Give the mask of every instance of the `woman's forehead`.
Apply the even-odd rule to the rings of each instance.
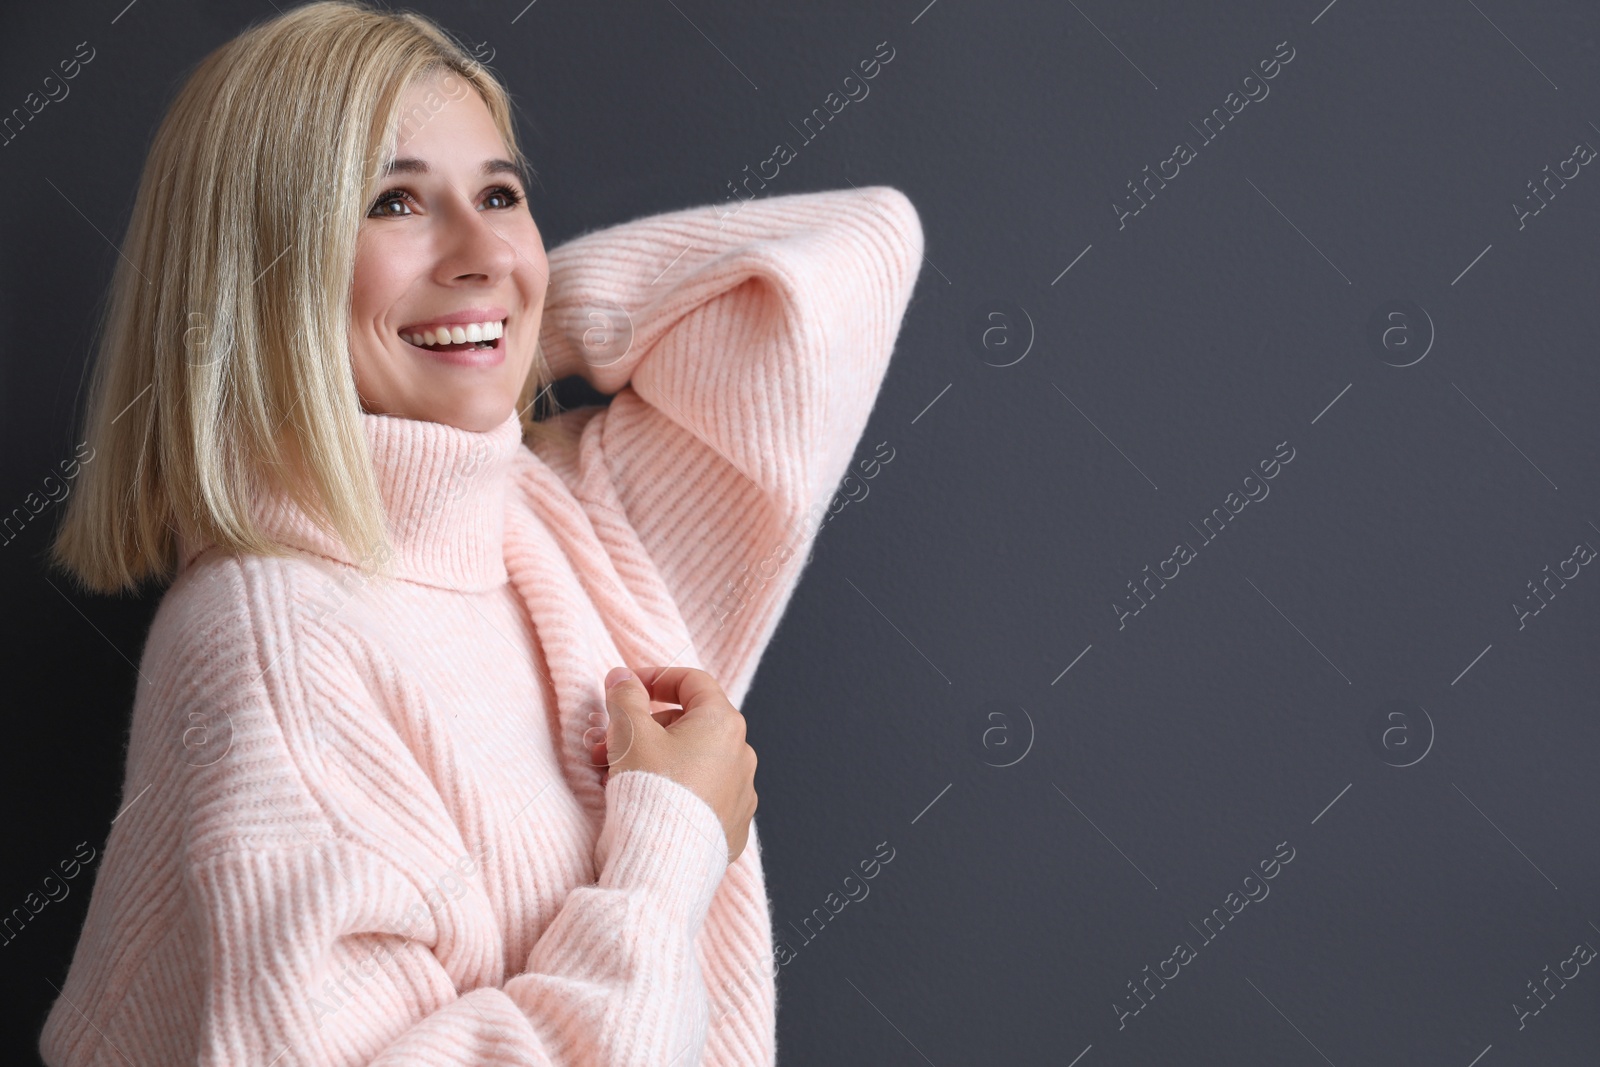
[[[502,135],[487,105],[467,81],[455,74],[453,83],[438,73],[413,81],[402,94],[390,144],[390,158],[426,158],[431,154],[446,154],[453,157],[477,147],[494,150],[495,155],[505,155]]]

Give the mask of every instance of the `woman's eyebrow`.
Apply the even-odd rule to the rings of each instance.
[[[397,173],[424,174],[431,173],[431,169],[425,160],[413,157],[400,157],[390,161],[385,165],[384,172],[385,176]],[[501,174],[513,176],[525,182],[520,167],[508,160],[495,158],[487,160],[481,165],[479,173],[485,177]]]

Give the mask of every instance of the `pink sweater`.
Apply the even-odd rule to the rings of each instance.
[[[630,770],[600,784],[585,734],[604,720],[603,676],[614,664],[684,664],[709,670],[738,707],[795,586],[827,502],[846,472],[878,393],[920,264],[923,239],[916,210],[899,191],[882,186],[663,213],[585,234],[550,252],[551,280],[541,340],[556,374],[581,373],[613,403],[562,413],[567,443],[524,447],[515,415],[488,433],[384,416],[361,416],[395,533],[397,581],[362,581],[345,548],[280,495],[257,501],[263,523],[302,552],[287,560],[225,555],[216,545],[185,545],[183,569],[162,600],[143,650],[122,795],[69,974],[39,1041],[49,1065],[277,1064],[758,1065],[775,1063],[775,955],[758,836],[730,866],[720,820],[698,795],[661,774]],[[631,344],[600,345],[595,311],[631,322]]]

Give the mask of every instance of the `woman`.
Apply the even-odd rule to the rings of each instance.
[[[647,217],[588,233],[546,254],[530,213],[505,90],[430,22],[342,3],[293,9],[221,46],[188,78],[153,141],[114,286],[84,435],[94,446],[56,544],[56,559],[88,588],[107,592],[170,579],[142,654],[122,795],[70,971],[40,1040],[48,1064],[247,1063],[767,1064],[774,1061],[775,966],[741,703],[873,407],[918,270],[923,237],[912,205],[892,187],[780,196]],[[527,413],[545,384],[576,373],[613,401],[533,420]],[[612,687],[607,668],[624,662],[639,674]]]

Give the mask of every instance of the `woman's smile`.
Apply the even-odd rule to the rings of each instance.
[[[499,365],[505,358],[504,336],[507,317],[503,309],[495,307],[466,309],[400,328],[399,335],[409,346],[445,363],[459,366],[478,367]]]

